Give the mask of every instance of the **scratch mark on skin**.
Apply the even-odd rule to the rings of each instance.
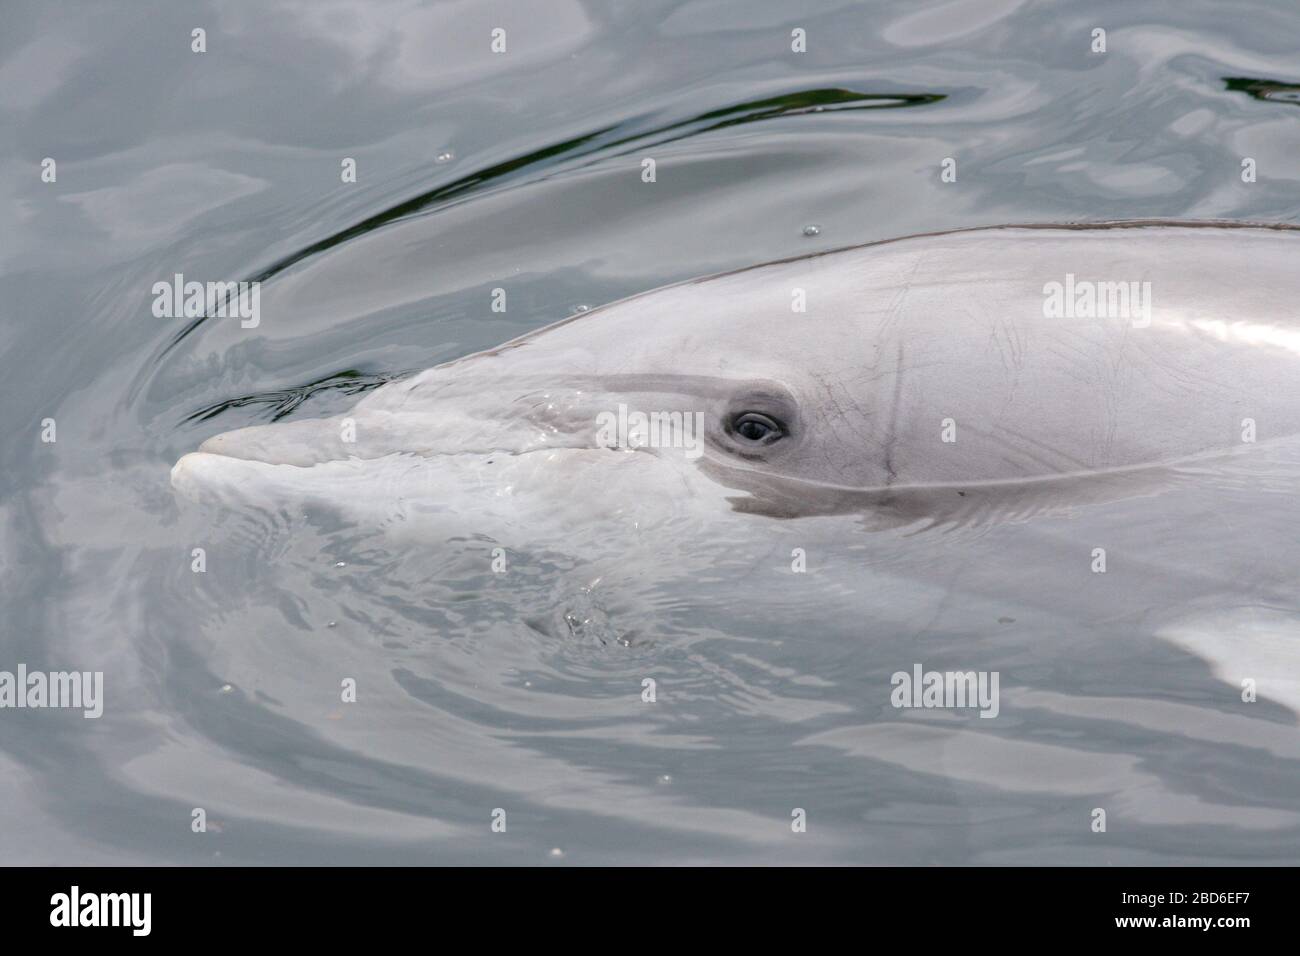
[[[897,437],[897,429],[901,398],[905,356],[903,336],[899,335],[896,340],[894,369],[895,375],[888,413],[884,446],[884,466],[886,474],[885,485],[890,486],[897,481],[898,475],[894,454]],[[911,290],[912,283],[929,254],[923,254],[916,257],[908,275],[902,282],[890,305],[885,326],[890,327],[898,324],[907,297]]]
[[[897,437],[897,419],[901,400],[904,354],[904,346],[900,337],[896,350],[896,371],[890,405],[890,409],[884,453],[885,457],[884,465],[886,472],[886,486],[892,486],[897,479],[897,472],[894,460],[894,449]]]

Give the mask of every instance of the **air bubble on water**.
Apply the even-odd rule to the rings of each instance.
[[[335,564],[335,567],[340,567],[338,568],[346,567],[346,562],[340,561]]]
[[[663,774],[658,777],[657,782],[661,785],[668,785],[672,784],[673,780],[672,776],[669,774]]]
[[[810,224],[803,227],[802,234],[806,237],[814,237],[820,235],[821,231],[821,226],[814,224]]]
[[[551,849],[548,855],[552,858],[562,858],[564,855],[563,849],[557,847]]]
[[[591,306],[587,304],[578,304],[570,309],[570,315],[578,315],[587,312],[591,310]]]
[[[337,622],[335,621],[330,621],[326,624],[328,628],[333,628],[337,626]]]
[[[450,150],[446,150],[437,154],[435,158],[435,162],[442,164],[452,161],[455,157],[455,153]]]
[[[227,694],[232,693],[234,689],[231,684],[224,684],[219,688],[219,692],[223,694]]]

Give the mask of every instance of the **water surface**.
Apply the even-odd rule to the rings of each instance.
[[[1298,15],[1289,3],[1092,5],[963,0],[934,4],[731,2],[310,2],[86,5],[11,1],[0,43],[1,346],[4,354],[0,668],[103,670],[108,700],[98,721],[61,711],[0,711],[0,863],[1294,863],[1300,860],[1295,593],[1300,447],[1281,442],[1148,497],[989,526],[866,533],[834,520],[729,522],[706,533],[680,514],[614,549],[578,524],[493,574],[490,540],[406,541],[320,513],[201,511],[176,500],[167,471],[208,436],[246,424],[333,414],[388,379],[494,345],[573,312],[681,279],[871,240],[968,226],[1154,217],[1300,222]],[[889,675],[914,665],[1001,673],[1001,714],[891,709]],[[201,280],[262,280],[261,322],[154,317],[152,285],[177,273]],[[1074,555],[1079,540],[1101,541],[1131,562],[1095,576]],[[1241,677],[1260,677],[1261,701],[1241,703]],[[492,28],[507,30],[508,53],[489,52]],[[808,574],[790,573],[794,547],[808,551]],[[340,182],[342,159],[356,159],[357,183]],[[357,703],[340,701],[341,679],[357,681]],[[1258,182],[1241,181],[1242,157],[1257,161]],[[490,310],[495,287],[508,288],[508,311]],[[207,53],[191,52],[193,28],[207,30]],[[193,808],[206,809],[208,832],[191,832]],[[790,52],[793,29],[807,31],[807,53]],[[807,811],[807,833],[791,832],[792,809]],[[1107,833],[1090,830],[1095,807],[1108,811]],[[1090,52],[1096,27],[1107,30],[1107,53]],[[40,442],[44,418],[57,421],[57,442]],[[507,832],[490,831],[494,808],[507,810]],[[657,160],[656,183],[641,182],[644,157]],[[57,160],[57,181],[41,182],[43,158]],[[207,572],[192,572],[193,548],[205,548]]]

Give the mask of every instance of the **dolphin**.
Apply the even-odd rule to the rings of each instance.
[[[539,509],[563,524],[611,514],[631,523],[650,522],[690,501],[700,514],[721,509],[753,520],[855,515],[868,527],[1013,518],[1125,496],[1152,494],[1174,482],[1195,480],[1197,462],[1300,434],[1300,230],[1280,225],[1152,220],[1068,225],[1013,225],[918,235],[785,259],[641,293],[379,387],[342,415],[241,428],[209,438],[173,466],[172,484],[188,497],[226,502],[315,501],[352,513],[462,521],[465,531],[518,532]]]

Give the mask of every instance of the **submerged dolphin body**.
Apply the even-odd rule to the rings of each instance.
[[[1135,494],[1178,480],[1185,463],[1300,432],[1300,229],[1221,223],[1142,222],[1060,227],[1003,227],[912,237],[777,262],[646,292],[377,389],[342,416],[245,428],[212,437],[173,467],[172,484],[191,497],[234,501],[313,500],[353,512],[464,518],[466,530],[519,529],[524,511],[542,509],[562,523],[607,512],[638,523],[688,499],[711,511],[739,511],[778,517],[855,514],[875,526],[1028,513]],[[650,443],[617,427],[639,412],[673,426]]]

